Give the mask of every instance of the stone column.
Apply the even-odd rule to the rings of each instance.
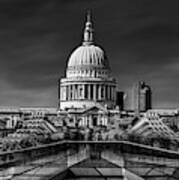
[[[87,118],[83,117],[83,127],[87,126],[86,125],[86,119]]]
[[[66,100],[66,86],[63,86],[62,93],[62,97],[63,95],[62,99],[65,100]]]
[[[113,95],[112,90],[113,92],[112,88],[113,89],[111,85],[111,100],[113,100]]]
[[[110,100],[112,100],[112,86],[110,86]]]
[[[93,99],[96,100],[96,84],[94,84],[93,87]]]
[[[74,85],[74,91],[73,89],[74,93],[74,100],[78,99],[77,98],[77,91],[76,86],[78,85]]]
[[[112,100],[114,100],[114,87],[112,85]]]
[[[73,83],[72,88],[72,100],[74,100],[75,94],[75,85]]]
[[[110,100],[110,84],[108,87],[108,100]]]
[[[98,114],[97,120],[97,124],[98,126],[102,124],[101,123],[103,115],[102,114]]]
[[[79,83],[78,88],[78,99],[81,99],[81,91],[80,93],[81,89],[81,85]]]
[[[99,89],[98,91],[99,87],[99,86],[100,85],[96,84],[96,98],[98,101],[98,97],[99,91],[98,93]]]
[[[70,100],[72,100],[72,85],[68,86],[70,87]]]
[[[106,85],[105,87],[106,91],[105,89],[105,95],[107,101],[108,99],[108,85]]]
[[[76,91],[77,95],[77,96],[78,101],[80,97],[79,96],[79,87],[80,85],[78,83]]]
[[[91,88],[89,83],[88,86],[88,99],[91,100]]]
[[[70,95],[72,101],[73,99],[73,85],[70,85]]]
[[[100,125],[104,125],[104,115],[101,115],[99,123]]]
[[[60,95],[61,93],[61,99],[64,100],[65,100],[65,87],[64,85],[61,89]]]
[[[68,94],[69,94],[68,91],[69,87],[68,89],[68,85],[66,85],[66,100],[68,100],[69,99]]]
[[[77,85],[74,85],[74,100],[78,99],[77,98]]]
[[[100,120],[101,116],[100,118],[101,114],[98,114],[97,119],[97,127],[99,124]]]
[[[107,120],[107,116],[105,114],[104,123],[105,121],[105,126],[109,125],[108,124]]]
[[[71,99],[74,100],[74,88],[73,90],[74,86],[75,85],[71,85]]]
[[[106,85],[103,85],[103,99],[106,100]]]
[[[71,93],[70,89],[70,85],[68,85],[68,100],[70,100],[70,91]]]
[[[91,116],[92,115],[88,116],[90,127],[93,128],[93,124],[92,120],[93,120]]]
[[[85,99],[85,84],[83,84],[82,87],[83,91],[82,89],[82,99]]]
[[[84,85],[82,83],[80,86],[79,84],[79,89],[80,99],[83,99],[84,97]]]
[[[77,91],[77,89],[78,85],[75,85],[74,90],[75,88],[75,93],[74,97],[75,101],[78,97],[77,94],[78,96]]]
[[[88,126],[88,119],[86,115],[85,118],[85,126]]]
[[[98,92],[98,99],[101,100],[101,85],[99,85]]]
[[[94,88],[93,90],[93,84],[90,85],[91,93],[91,98],[93,101],[94,97],[94,90],[93,92]]]

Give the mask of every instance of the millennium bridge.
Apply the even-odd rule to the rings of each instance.
[[[103,180],[143,180],[179,180],[179,153],[172,151],[129,142],[123,141],[75,141],[62,141],[60,142],[41,146],[22,150],[0,153],[0,180],[64,180],[62,179],[69,180],[75,179],[86,180],[98,179]]]

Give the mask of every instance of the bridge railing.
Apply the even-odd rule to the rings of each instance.
[[[105,148],[110,148],[116,150],[120,150],[120,152],[124,153],[139,154],[150,155],[162,157],[175,158],[179,159],[179,152],[177,151],[167,150],[162,148],[156,147],[152,147],[147,145],[139,144],[127,141],[66,141],[67,144],[100,144],[102,145],[102,149]]]
[[[5,152],[0,153],[0,167],[4,168],[18,163],[24,163],[43,157],[47,157],[53,155],[58,154],[63,152],[67,157],[75,158],[75,154],[79,154],[78,158],[84,158],[90,155],[89,152],[91,151],[86,147],[95,149],[93,148],[98,148],[97,150],[109,149],[113,149],[113,151],[124,153],[133,154],[138,154],[146,156],[160,157],[172,159],[177,159],[179,162],[179,152],[176,152],[159,148],[151,147],[134,143],[123,141],[61,141],[61,142],[49,144],[31,148],[29,148],[21,150]]]
[[[7,166],[7,167],[15,164],[25,164],[25,163],[33,160],[38,159],[41,157],[49,156],[52,155],[57,154],[63,151],[64,152],[66,152],[65,143],[66,142],[57,142],[59,143],[54,143],[46,145],[42,145],[37,147],[27,148],[26,149],[13,151],[3,152],[0,153],[0,167],[3,168]]]

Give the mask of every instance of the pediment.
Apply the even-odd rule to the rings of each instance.
[[[94,106],[93,106],[85,110],[84,113],[102,113],[107,114],[108,112],[108,111],[105,107],[101,106],[96,106],[98,105]]]

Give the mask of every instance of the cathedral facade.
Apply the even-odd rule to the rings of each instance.
[[[100,111],[105,108],[106,110],[102,113],[95,113],[97,117],[93,117],[88,114],[89,118],[82,114],[84,121],[79,124],[85,125],[90,124],[90,125],[102,123],[103,124],[107,124],[107,119],[106,119],[100,115],[102,114],[106,115],[109,109],[114,109],[116,104],[116,80],[111,76],[111,71],[107,57],[105,51],[99,46],[97,46],[94,40],[94,33],[93,26],[90,15],[88,13],[87,18],[85,25],[83,36],[83,40],[80,46],[75,49],[70,56],[67,65],[66,70],[65,77],[61,78],[59,82],[59,113],[66,111],[70,112],[75,111],[77,115],[80,111],[85,110],[89,109],[90,111],[95,107]],[[95,123],[90,122],[94,119],[97,119]]]

